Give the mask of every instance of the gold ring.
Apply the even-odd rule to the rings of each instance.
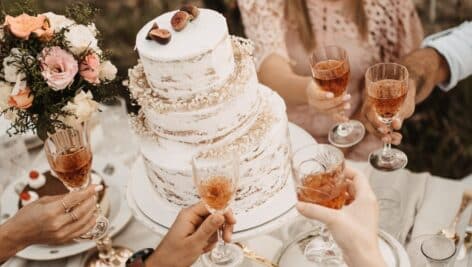
[[[61,201],[62,207],[63,205],[64,211],[65,213],[69,213],[70,212],[70,208],[68,208],[64,200],[64,197]]]
[[[74,222],[78,221],[78,219],[74,212],[72,211],[71,211],[67,214],[69,214],[73,221]]]

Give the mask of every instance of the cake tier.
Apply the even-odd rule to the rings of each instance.
[[[200,9],[200,15],[189,23],[183,30],[178,32],[174,31],[170,23],[172,17],[176,11],[166,13],[149,22],[139,31],[136,41],[136,45],[149,85],[161,98],[173,100],[182,99],[191,99],[195,93],[221,86],[228,79],[234,68],[234,62],[232,46],[225,18],[220,14],[210,9]],[[147,40],[146,36],[154,23],[171,32],[172,38],[168,44],[162,45],[152,40]]]
[[[262,109],[255,121],[246,132],[238,136],[228,143],[191,145],[159,138],[142,137],[140,142],[147,173],[158,195],[168,201],[171,205],[184,206],[190,205],[198,201],[198,196],[192,179],[191,166],[191,158],[201,151],[207,151],[212,154],[224,153],[232,148],[237,150],[241,160],[240,173],[240,183],[233,207],[235,212],[245,211],[263,203],[283,188],[290,174],[288,128],[284,102],[279,96],[260,84],[259,89],[263,100]],[[146,128],[138,117],[135,123],[141,126],[139,132]]]
[[[228,135],[234,133],[235,129],[246,130],[255,120],[260,110],[261,100],[259,94],[257,76],[251,56],[239,39],[234,38],[234,56],[236,60],[236,68],[224,85],[204,94],[195,94],[191,100],[169,101],[156,96],[150,89],[143,71],[143,66],[139,64],[129,71],[130,82],[129,87],[133,96],[141,106],[146,119],[146,125],[159,136],[172,140],[189,143],[210,143],[223,139]]]

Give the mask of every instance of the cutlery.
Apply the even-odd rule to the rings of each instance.
[[[246,257],[265,266],[270,267],[278,267],[278,265],[274,263],[273,263],[268,259],[264,257],[259,255],[255,252],[247,247],[247,246],[241,243],[237,242],[236,241],[235,245],[239,246],[242,250],[245,256]]]
[[[459,236],[457,232],[457,224],[459,223],[461,216],[463,212],[468,206],[470,203],[472,199],[472,189],[469,189],[464,191],[459,209],[458,210],[455,217],[449,226],[449,227],[440,230],[438,234],[442,235],[454,241],[456,245],[458,244],[459,240]]]

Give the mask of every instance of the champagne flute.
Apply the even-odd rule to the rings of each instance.
[[[338,46],[322,46],[324,47],[317,48],[312,55],[310,63],[314,80],[320,87],[324,91],[333,93],[335,98],[346,96],[346,91],[349,80],[350,70],[349,62],[347,52],[342,48]],[[328,137],[330,143],[338,147],[344,148],[353,146],[361,141],[365,134],[365,128],[362,123],[356,120],[349,120],[349,121],[339,123],[333,126],[329,132]],[[345,117],[345,113],[343,110],[341,116]]]
[[[229,152],[224,155],[213,156],[206,153],[202,153],[192,158],[192,169],[195,186],[200,197],[205,204],[210,213],[215,214],[224,214],[228,209],[235,197],[236,191],[238,187],[239,177],[239,156],[234,152]],[[236,266],[243,261],[243,254],[240,247],[233,244],[226,244],[222,238],[223,231],[220,228],[217,232],[218,241],[216,247],[210,252],[202,256],[202,260],[206,266]]]
[[[92,156],[88,129],[86,124],[76,128],[59,129],[53,134],[49,135],[45,142],[45,150],[50,167],[56,176],[71,192],[83,190],[90,184],[91,176]],[[107,218],[100,213],[99,205],[97,204],[97,209],[98,215],[96,219],[96,223],[92,230],[80,237],[83,240],[95,240],[98,250],[98,254],[90,258],[85,266],[114,266],[118,263],[125,263],[128,257],[132,255],[130,250],[120,247],[112,248],[111,241],[108,232],[109,222]],[[73,214],[73,209],[64,212],[70,212]]]
[[[393,120],[397,115],[405,101],[408,89],[408,71],[404,66],[394,63],[380,63],[370,67],[365,74],[366,85],[368,96],[368,100],[379,119],[391,130],[391,125]],[[369,162],[376,169],[384,171],[393,171],[404,168],[407,164],[408,160],[405,153],[398,149],[391,149],[391,142],[385,142],[383,148],[372,152],[369,156]]]
[[[292,154],[292,162],[293,178],[295,183],[297,196],[299,201],[317,204],[334,209],[341,209],[349,199],[348,187],[344,174],[344,156],[341,150],[333,146],[325,144],[316,144],[303,147]],[[343,264],[341,252],[337,246],[328,230],[325,226],[318,235],[314,235],[304,249],[304,255],[308,261],[313,261],[318,263],[335,264]],[[309,237],[303,237],[304,240]]]

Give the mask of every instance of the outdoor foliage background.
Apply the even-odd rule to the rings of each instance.
[[[435,175],[453,178],[460,178],[472,173],[472,76],[458,85],[453,91],[446,93],[436,90],[430,98],[418,106],[414,116],[403,127],[404,138],[401,147],[408,155],[409,159],[408,168],[414,171],[428,171]],[[112,53],[111,59],[119,67],[119,74],[126,78],[128,68],[136,64],[137,56],[134,50],[135,36],[140,27],[146,22],[165,11],[177,8],[184,1],[172,0],[89,0],[89,2],[101,10],[96,19],[98,29],[102,32],[105,47],[110,49]],[[427,35],[458,24],[466,20],[472,20],[472,0],[437,0],[437,17],[435,21],[431,22],[428,15],[431,0],[414,0],[424,24]],[[204,6],[215,9],[221,12],[227,17],[231,33],[237,35],[244,35],[236,0],[198,0],[193,2],[200,6]],[[37,0],[36,4],[40,11],[53,11],[57,13],[65,13],[65,6],[75,0]],[[6,7],[23,0],[2,0]]]

